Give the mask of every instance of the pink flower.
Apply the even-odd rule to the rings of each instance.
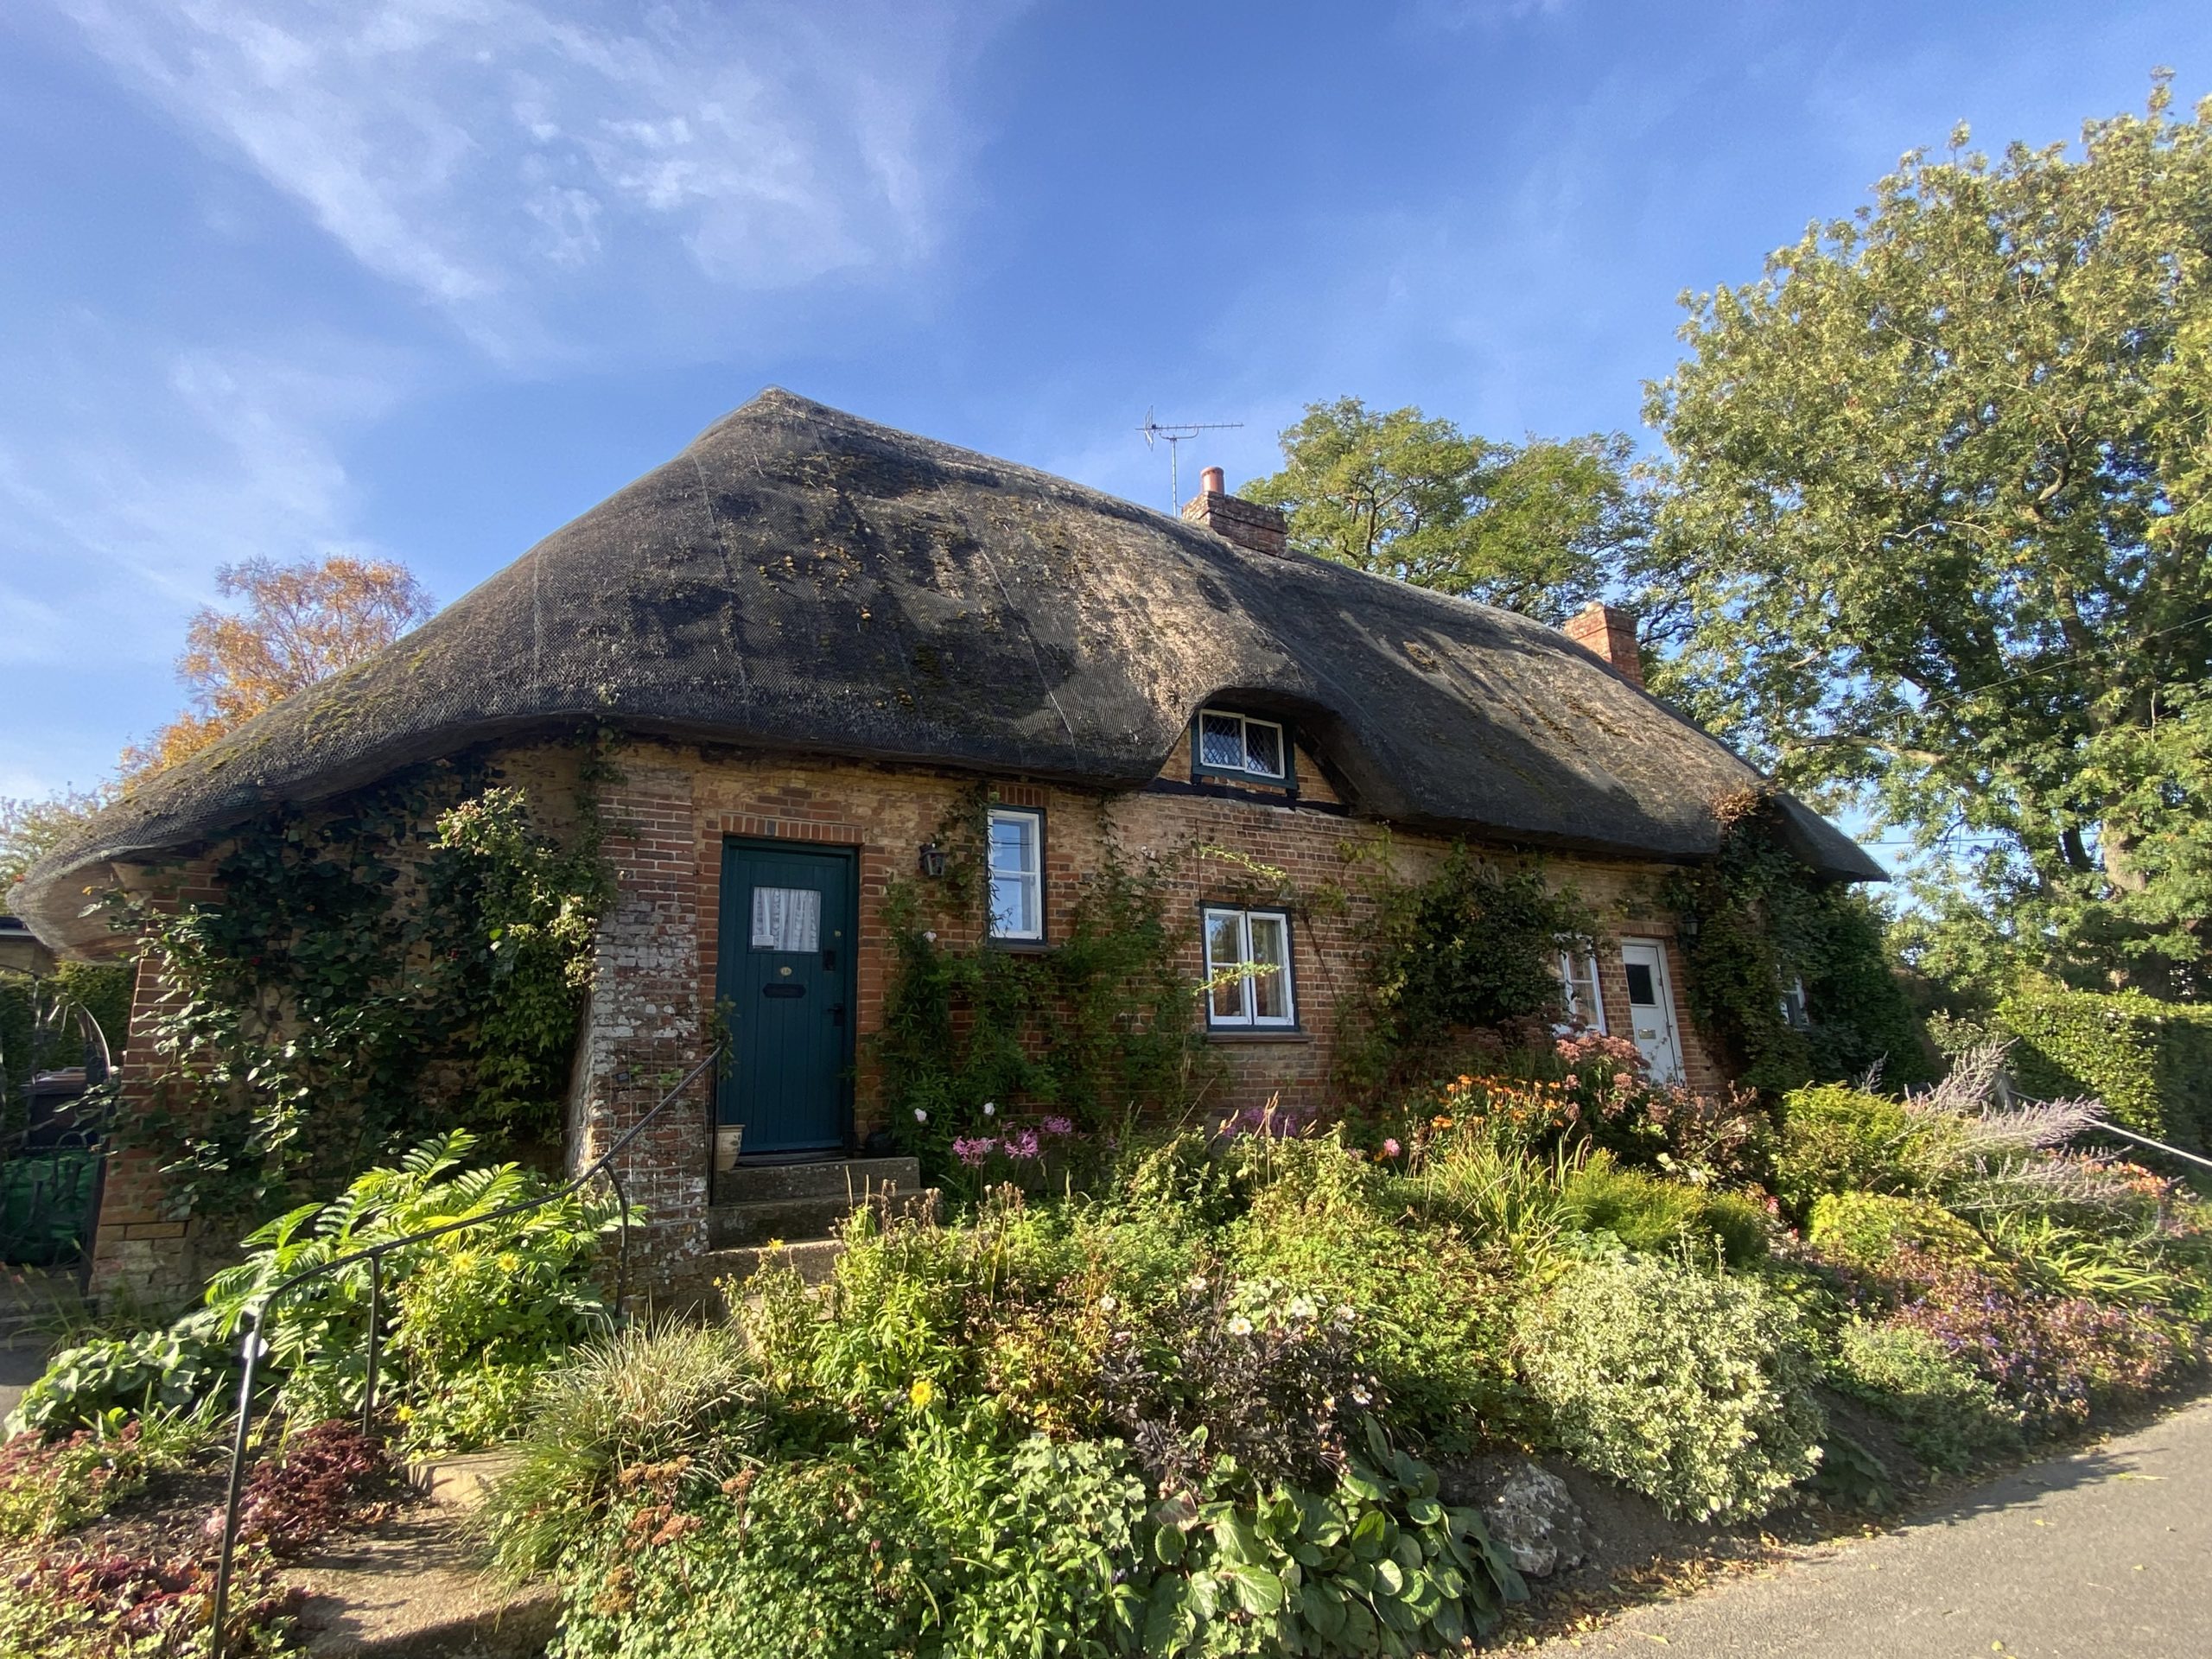
[[[1395,1138],[1387,1138],[1382,1144],[1382,1150],[1386,1157],[1394,1158],[1400,1156],[1402,1149],[1400,1142]]]
[[[951,1149],[958,1161],[970,1167],[979,1167],[999,1144],[995,1137],[976,1137],[954,1140]]]
[[[1040,1154],[1040,1146],[1037,1131],[1031,1129],[1024,1129],[1008,1134],[1003,1141],[1003,1150],[1009,1158],[1018,1161],[1036,1160]]]
[[[1042,1133],[1049,1136],[1064,1137],[1071,1135],[1074,1132],[1074,1127],[1071,1119],[1064,1116],[1048,1116],[1042,1120],[1040,1126]]]

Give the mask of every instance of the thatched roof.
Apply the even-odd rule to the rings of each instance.
[[[1137,788],[1156,776],[1198,705],[1222,696],[1292,715],[1358,812],[1414,826],[1640,857],[1695,860],[1717,849],[1713,799],[1758,781],[1746,764],[1557,632],[1520,616],[1311,560],[1252,553],[1205,530],[1047,474],[874,424],[772,390],[711,426],[685,452],[574,520],[379,656],[270,709],[197,756],[142,782],[32,871],[13,904],[51,942],[85,938],[80,891],[105,864],[188,847],[278,802],[307,803],[477,742],[575,728],[582,722],[810,753],[914,761],[1113,789]],[[1791,809],[1805,857],[1840,878],[1880,875],[1853,842],[1802,807]]]

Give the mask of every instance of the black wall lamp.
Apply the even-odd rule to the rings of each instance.
[[[932,841],[923,843],[918,851],[918,861],[920,874],[930,879],[938,879],[944,876],[946,868],[946,855],[944,850]]]

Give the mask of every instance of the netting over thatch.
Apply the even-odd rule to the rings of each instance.
[[[42,937],[73,936],[84,874],[108,861],[188,845],[279,800],[308,801],[485,740],[569,728],[584,721],[785,750],[931,763],[1116,789],[1154,778],[1198,704],[1217,696],[1294,716],[1359,812],[1411,824],[1640,856],[1694,857],[1714,852],[1719,830],[1707,803],[1756,780],[1745,764],[1555,632],[1524,618],[1305,558],[1256,555],[1201,529],[1052,476],[882,427],[773,390],[714,424],[679,456],[569,524],[380,656],[267,712],[202,753],[144,782],[34,870],[14,902]],[[1809,860],[1840,876],[1879,874],[1852,842],[1801,807],[1792,812]]]

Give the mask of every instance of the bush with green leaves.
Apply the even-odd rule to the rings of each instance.
[[[1821,1195],[1851,1192],[1905,1195],[1925,1191],[1936,1173],[1937,1160],[1926,1128],[1898,1102],[1840,1084],[1796,1089],[1783,1097],[1773,1154],[1773,1189],[1785,1209],[1795,1217],[1805,1220]]]
[[[1853,1319],[1840,1331],[1828,1374],[1837,1389],[1891,1417],[1904,1446],[1926,1464],[1941,1470],[1959,1473],[2015,1448],[2023,1441],[2021,1414],[2001,1401],[1994,1387],[1933,1336],[1920,1329],[1897,1323]]]
[[[1571,1174],[1562,1187],[1566,1211],[1583,1231],[1611,1233],[1632,1251],[1720,1255],[1732,1268],[1747,1268],[1767,1255],[1771,1224],[1762,1205],[1745,1195],[1694,1187],[1615,1163],[1609,1154],[1599,1151]]]
[[[192,1409],[219,1388],[225,1376],[226,1349],[213,1319],[201,1313],[168,1328],[83,1343],[56,1354],[5,1422],[9,1434],[33,1430],[48,1436],[95,1426],[115,1412],[139,1414]]]
[[[1806,1238],[1822,1255],[1853,1268],[1865,1269],[1878,1266],[1901,1248],[1914,1248],[1958,1259],[1974,1259],[1988,1255],[1988,1246],[1974,1228],[1932,1200],[1857,1192],[1823,1194],[1812,1204]]]
[[[0,1448],[0,1546],[49,1541],[93,1519],[138,1490],[156,1473],[182,1467],[211,1442],[214,1432],[208,1416],[156,1409],[135,1418],[117,1408],[59,1439],[35,1433],[15,1433]]]
[[[842,1659],[862,1653],[994,1658],[1009,1653],[1099,1655],[1128,1651],[1143,1604],[1127,1578],[1146,1522],[1147,1494],[1113,1445],[1056,1444],[1037,1435],[1001,1449],[982,1424],[947,1423],[921,1406],[910,1408],[901,1433],[839,1445],[729,1478],[704,1496],[687,1497],[672,1465],[635,1471],[620,1505],[588,1546],[571,1550],[564,1576],[569,1608],[550,1653],[558,1659],[684,1659],[699,1653],[775,1653],[787,1659]]]
[[[1590,1259],[1569,1268],[1542,1297],[1526,1305],[1520,1326],[1522,1365],[1530,1385],[1551,1412],[1556,1443],[1578,1461],[1657,1500],[1672,1515],[1738,1520],[1765,1514],[1817,1465],[1824,1417],[1810,1390],[1817,1376],[1798,1311],[1751,1280],[1734,1278],[1660,1256]]]
[[[1478,1187],[1472,1155],[1446,1165],[1433,1159],[1417,1175],[1402,1176],[1359,1158],[1332,1137],[1256,1146],[1246,1156],[1266,1173],[1245,1216],[1224,1230],[1229,1262],[1236,1272],[1280,1284],[1323,1310],[1342,1306],[1357,1317],[1361,1370],[1369,1370],[1389,1402],[1392,1427],[1424,1451],[1441,1455],[1466,1454],[1489,1435],[1511,1437],[1530,1426],[1531,1408],[1511,1364],[1514,1241],[1501,1234],[1481,1236],[1482,1216],[1523,1215],[1529,1229],[1548,1237],[1548,1211],[1539,1200]]]
[[[1366,1456],[1354,1458],[1332,1492],[1275,1488],[1251,1506],[1217,1502],[1190,1509],[1163,1508],[1150,1554],[1160,1570],[1146,1598],[1141,1651],[1148,1655],[1416,1655],[1458,1647],[1495,1627],[1505,1604],[1525,1599],[1526,1589],[1507,1555],[1491,1541],[1478,1512],[1440,1503],[1434,1470],[1393,1448],[1370,1418],[1365,1427]]]

